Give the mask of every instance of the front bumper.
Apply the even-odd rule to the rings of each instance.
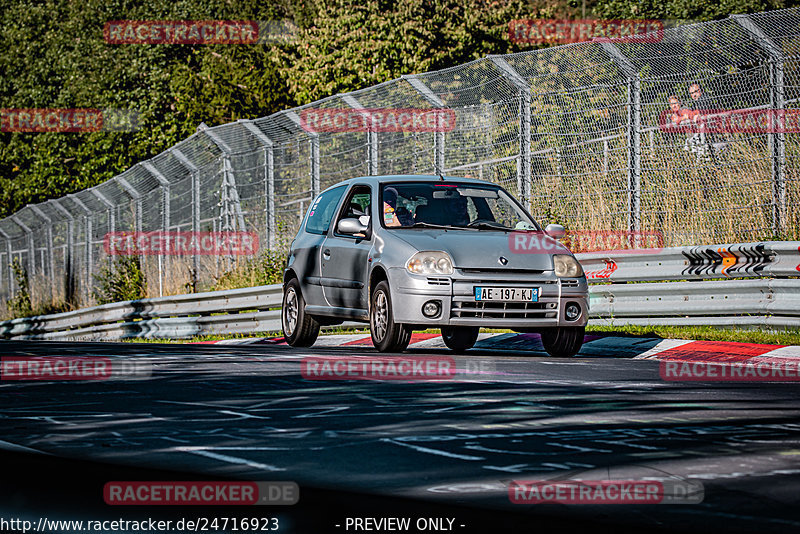
[[[518,273],[499,270],[491,272],[469,272],[459,269],[451,276],[423,276],[410,274],[403,268],[391,268],[389,272],[389,283],[391,287],[394,318],[395,322],[423,326],[471,326],[518,329],[572,326],[585,326],[588,320],[588,285],[585,277],[558,279],[552,270],[539,273]],[[539,301],[527,303],[476,302],[474,296],[474,286],[486,286],[527,288],[540,287]],[[431,300],[440,301],[441,311],[437,317],[429,318],[422,313],[423,304]],[[576,320],[568,321],[564,313],[566,305],[572,301],[580,306],[581,312]]]

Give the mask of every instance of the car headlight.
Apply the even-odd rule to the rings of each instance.
[[[584,272],[579,262],[571,255],[566,255],[558,254],[553,256],[555,273],[557,277],[579,277],[584,275]]]
[[[453,266],[452,261],[448,253],[441,251],[423,251],[415,254],[410,258],[406,264],[406,269],[411,273],[425,275],[448,275],[453,273]]]

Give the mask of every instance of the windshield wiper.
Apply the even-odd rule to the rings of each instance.
[[[514,230],[499,223],[493,222],[480,222],[472,225],[471,224],[471,228],[475,228],[478,229],[482,228],[486,229],[503,231],[506,232],[510,232]]]
[[[476,231],[478,228],[469,228],[461,226],[448,225],[444,225],[425,222],[419,221],[410,226],[405,226],[405,228],[429,228],[446,229],[444,230],[450,229],[469,230]]]

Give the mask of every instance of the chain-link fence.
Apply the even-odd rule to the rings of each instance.
[[[155,157],[94,188],[26,208],[0,222],[0,303],[16,292],[13,258],[27,271],[33,289],[56,301],[92,302],[97,271],[108,258],[103,246],[105,234],[117,231],[253,231],[260,236],[261,249],[281,247],[294,234],[310,201],[323,189],[341,180],[361,175],[418,173],[476,177],[500,183],[522,200],[541,223],[558,222],[574,230],[640,230],[663,232],[667,246],[798,237],[800,190],[795,162],[800,155],[800,143],[796,134],[773,131],[691,135],[666,131],[661,122],[673,96],[691,105],[690,86],[699,85],[703,108],[725,110],[797,110],[800,106],[800,10],[790,9],[668,29],[660,42],[588,42],[483,59],[440,71],[410,76],[259,119],[206,128]],[[455,127],[448,131],[377,131],[315,132],[304,126],[302,115],[310,110],[362,109],[438,108],[455,111]],[[143,258],[150,295],[185,292],[208,284],[232,266],[235,259],[217,256],[148,256]]]

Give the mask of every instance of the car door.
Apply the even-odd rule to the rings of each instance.
[[[303,229],[297,236],[292,246],[292,257],[290,261],[302,284],[302,292],[307,305],[325,306],[326,304],[321,283],[321,262],[322,246],[325,240],[335,214],[342,198],[347,189],[346,184],[342,186],[323,192],[312,203],[307,213]]]
[[[373,244],[372,234],[372,192],[369,185],[359,184],[352,187],[345,199],[322,247],[321,263],[322,269],[322,285],[325,298],[329,305],[354,310],[365,313],[367,306],[365,295],[366,280],[368,269],[368,257]],[[337,231],[338,222],[346,218],[359,218],[368,224],[368,229],[364,236],[357,236],[342,234]]]

